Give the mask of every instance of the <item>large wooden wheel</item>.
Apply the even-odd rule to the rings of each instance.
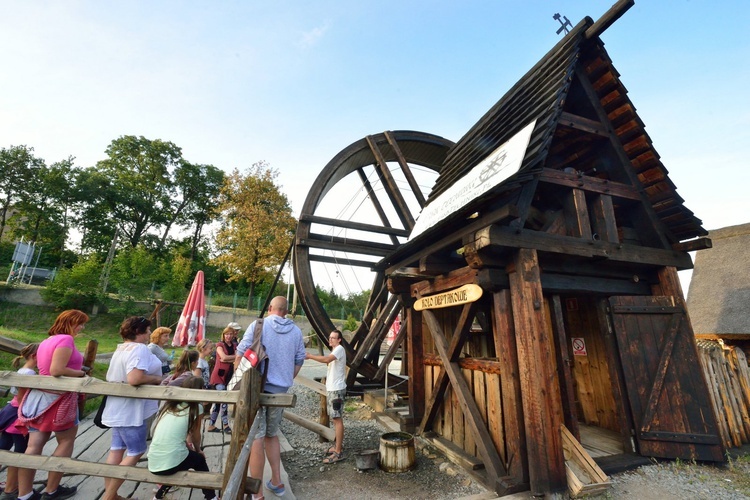
[[[448,150],[454,143],[438,136],[414,131],[392,131],[365,137],[344,149],[327,164],[311,187],[300,214],[294,249],[293,265],[297,290],[303,309],[321,341],[327,345],[327,334],[336,327],[317,296],[316,288],[342,290],[342,294],[357,293],[370,288],[366,304],[362,304],[363,316],[362,321],[348,346],[347,361],[350,367],[350,383],[358,372],[371,380],[382,379],[384,370],[377,367],[380,345],[390,326],[401,311],[402,305],[396,297],[389,294],[383,272],[373,270],[374,265],[397,249],[407,238],[445,159]]]

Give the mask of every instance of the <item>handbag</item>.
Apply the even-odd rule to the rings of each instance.
[[[237,389],[244,373],[249,369],[258,369],[262,375],[261,389],[265,383],[267,367],[269,360],[262,342],[263,318],[258,318],[255,324],[253,342],[243,355],[238,364],[227,386],[228,391]],[[263,367],[258,366],[263,363]]]
[[[102,418],[103,414],[106,404],[108,395],[104,395],[97,411],[94,417],[94,424],[98,427],[103,429],[107,429],[111,427],[102,422]]]

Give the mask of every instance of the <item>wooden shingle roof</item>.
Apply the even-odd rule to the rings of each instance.
[[[515,188],[531,178],[544,167],[559,169],[570,167],[585,175],[608,179],[600,150],[605,137],[613,133],[634,173],[630,181],[637,190],[644,192],[664,230],[669,241],[676,242],[707,234],[700,221],[683,203],[648,135],[599,37],[587,37],[587,31],[594,23],[588,16],[576,26],[502,97],[450,150],[429,198],[428,204],[525,126],[536,120],[524,160],[518,172],[495,188],[493,195]],[[587,117],[598,133],[581,133],[581,127],[572,129],[565,126],[566,110],[581,100],[582,93],[575,80],[587,79],[610,123],[601,123],[593,109]],[[461,213],[469,214],[476,210],[477,206],[468,206]],[[579,105],[575,114],[580,117],[583,104]],[[478,204],[488,201],[486,196]]]

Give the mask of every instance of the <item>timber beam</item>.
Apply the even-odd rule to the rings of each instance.
[[[507,204],[499,208],[483,213],[476,219],[470,219],[458,221],[449,227],[441,228],[440,234],[445,236],[429,244],[426,236],[430,231],[421,235],[414,240],[403,244],[389,256],[379,262],[376,268],[381,269],[385,268],[385,274],[390,276],[396,273],[401,269],[412,265],[423,257],[448,249],[456,250],[462,247],[461,239],[491,224],[507,222],[514,218],[518,217],[519,211],[515,205]]]
[[[346,229],[358,230],[373,233],[399,236],[402,237],[409,237],[409,230],[364,223],[347,220],[343,220],[307,214],[300,216],[299,221],[313,223]]]
[[[472,267],[465,267],[451,272],[445,275],[439,276],[429,280],[425,280],[415,283],[411,287],[411,295],[415,298],[451,290],[467,284],[476,284],[488,291],[495,291],[508,288],[508,279],[507,274],[504,269],[490,268],[476,269]]]
[[[712,240],[708,238],[703,237],[673,244],[672,246],[673,250],[685,252],[695,251],[712,248]]]
[[[625,244],[618,244],[602,241],[550,234],[535,231],[520,229],[515,229],[493,225],[476,232],[474,236],[474,243],[465,246],[467,252],[484,253],[511,248],[520,249],[524,248],[551,253],[572,255],[590,258],[606,259],[611,261],[656,266],[673,266],[680,270],[685,269],[691,269],[693,265],[690,257],[687,253],[669,250]]]
[[[609,138],[609,131],[598,121],[589,119],[582,116],[573,114],[568,112],[562,112],[558,121],[558,125],[564,126],[598,135],[604,137]]]
[[[644,281],[629,279],[631,280],[574,275],[556,274],[543,272],[541,276],[541,284],[545,292],[555,293],[580,292],[601,293],[611,295],[651,295],[650,284]]]
[[[579,189],[586,192],[609,195],[615,198],[620,198],[638,201],[641,201],[641,197],[636,189],[630,185],[624,183],[607,180],[575,173],[570,173],[545,167],[539,175],[539,181],[543,183],[547,183]]]

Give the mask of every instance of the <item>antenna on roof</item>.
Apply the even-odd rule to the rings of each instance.
[[[558,13],[553,14],[553,19],[557,21],[561,24],[561,27],[557,29],[556,34],[560,35],[559,34],[564,31],[566,35],[570,31],[569,27],[572,28],[572,24],[571,23],[566,16],[562,16]]]

